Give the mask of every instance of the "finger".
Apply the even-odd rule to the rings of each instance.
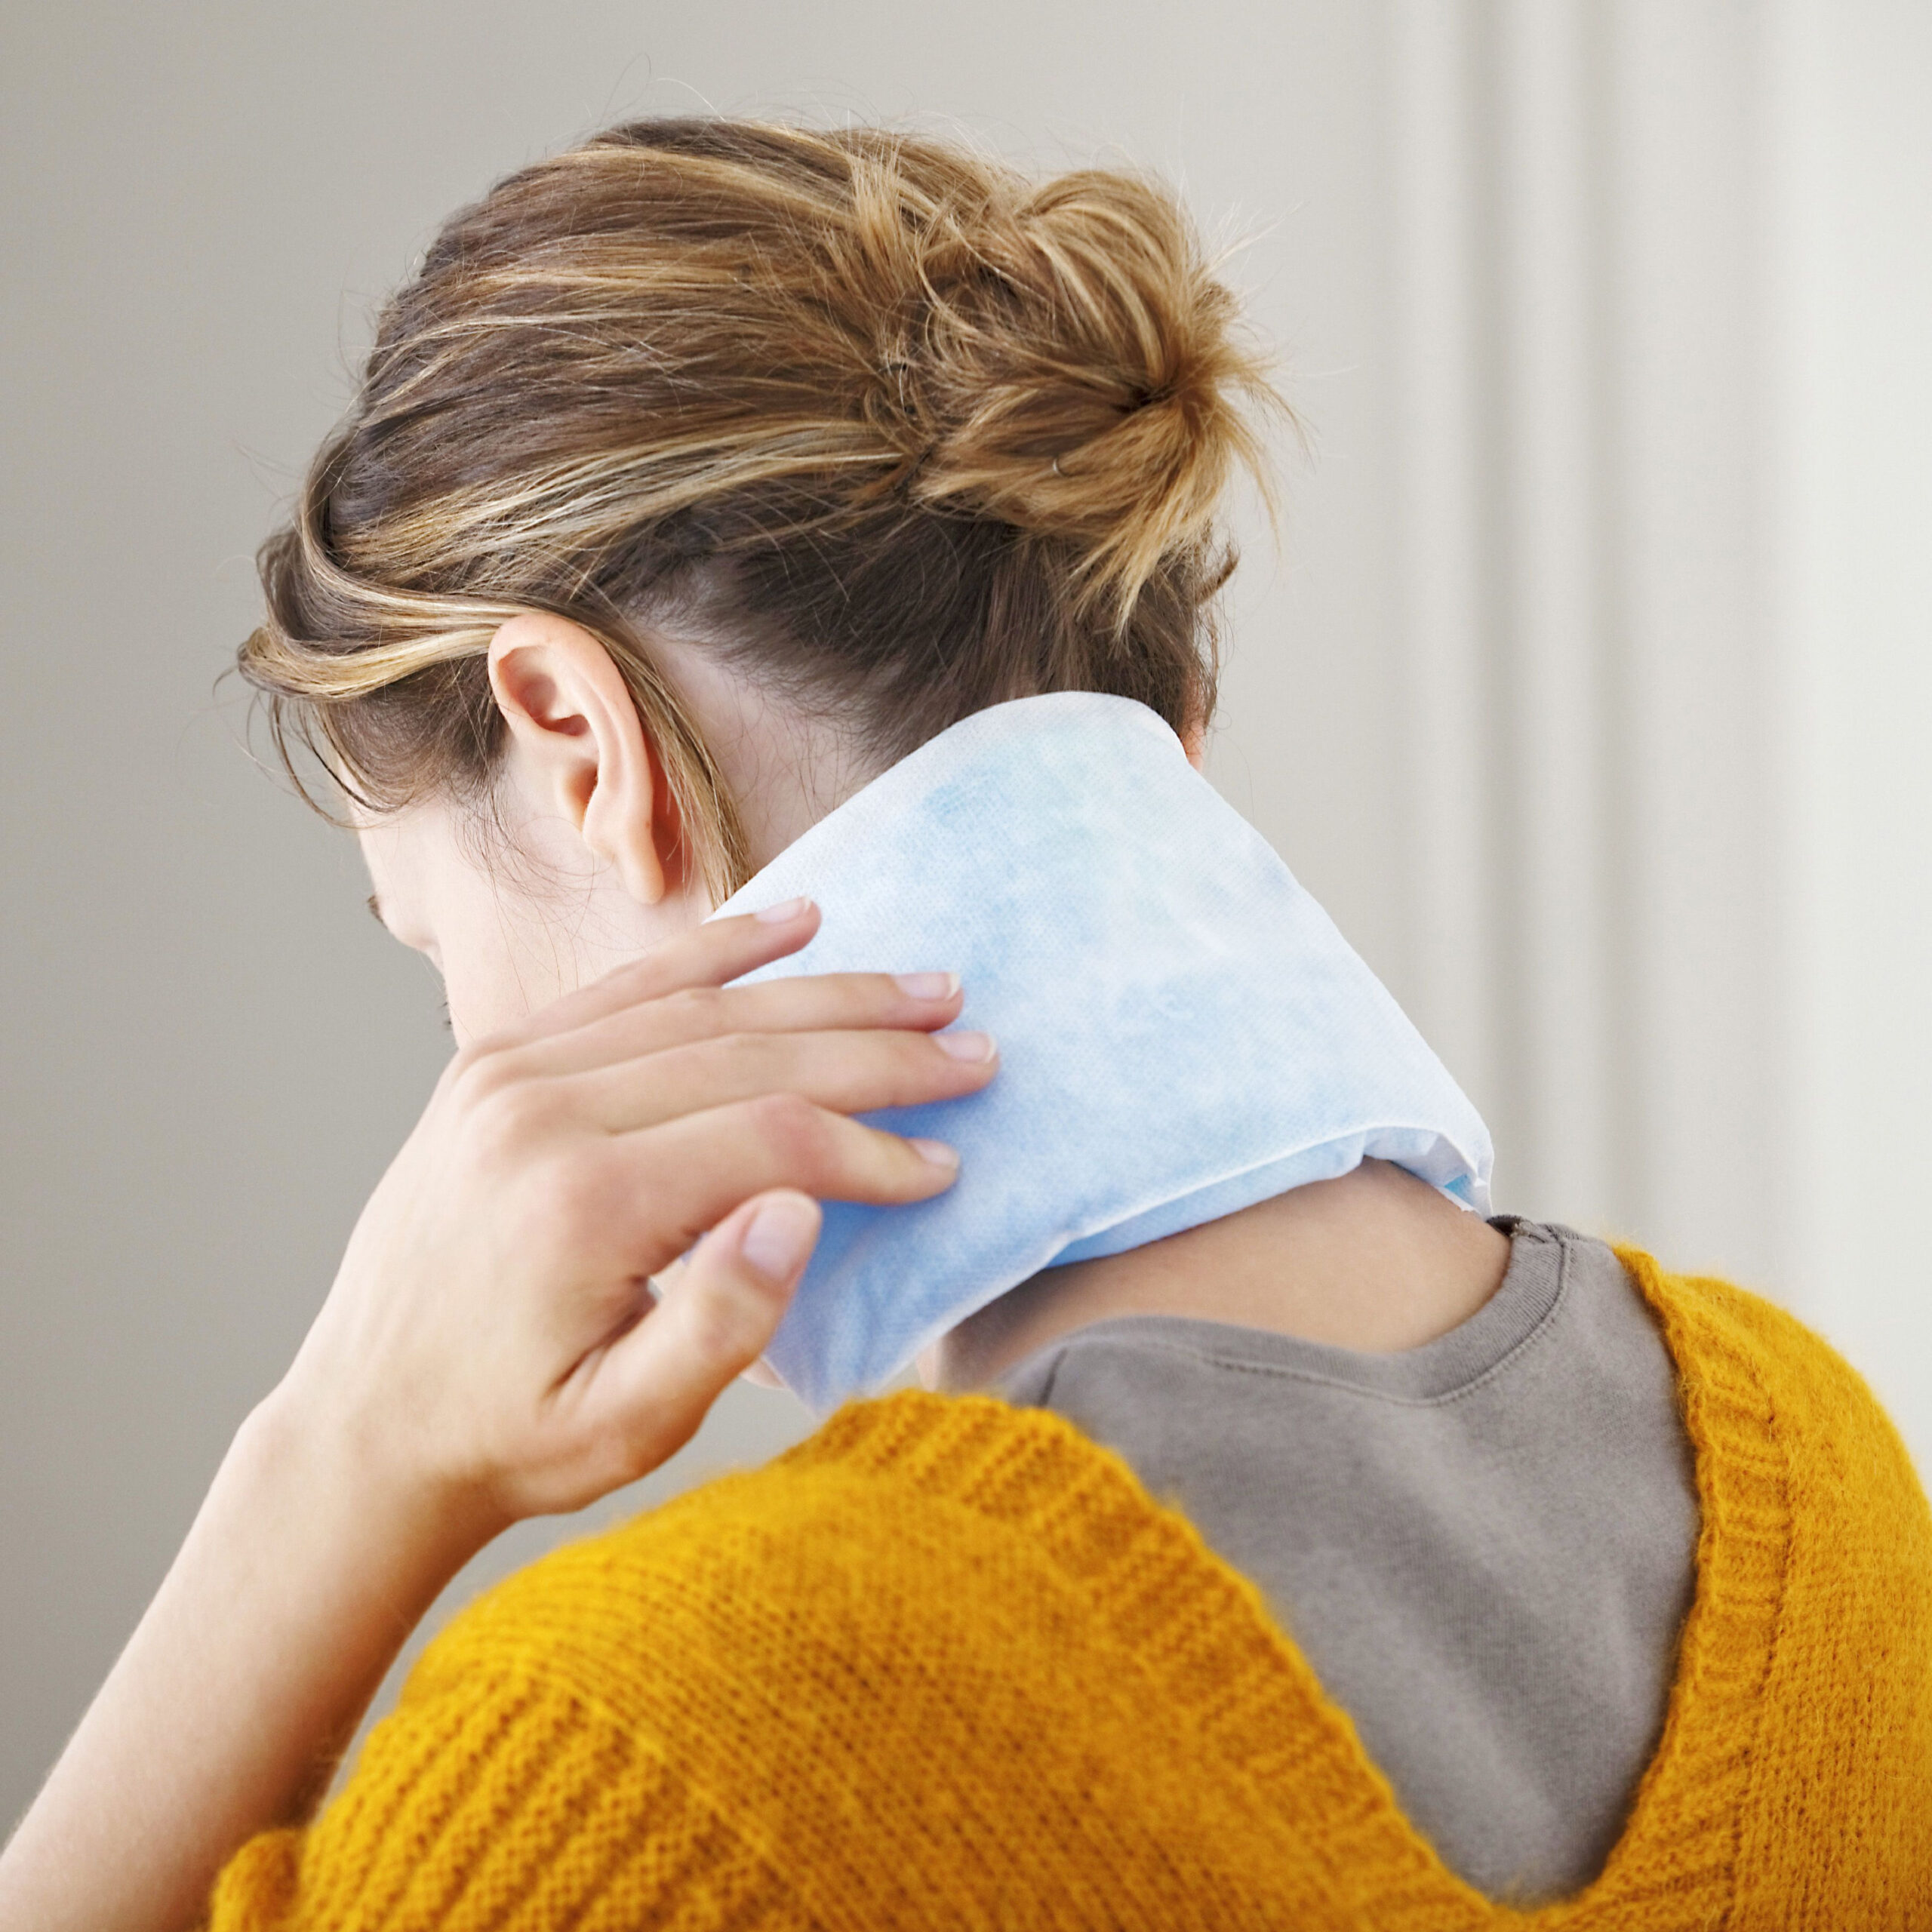
[[[622,1444],[626,1476],[633,1478],[658,1466],[691,1437],[722,1390],[764,1354],[804,1269],[822,1226],[822,1211],[808,1194],[783,1189],[764,1192],[744,1203],[703,1238],[681,1271],[676,1285],[648,1316],[604,1355],[586,1397],[583,1420]]]
[[[900,975],[854,974],[817,975],[721,989],[693,986],[611,1012],[575,1029],[502,1050],[495,1056],[499,1073],[512,1078],[561,1076],[622,1063],[697,1041],[746,1033],[819,1032],[842,1029],[900,1027],[929,1032],[950,1024],[959,1013],[964,998],[957,974],[928,972]]]
[[[958,1153],[940,1142],[907,1138],[857,1122],[792,1094],[774,1093],[691,1114],[660,1125],[611,1138],[596,1164],[595,1220],[643,1273],[663,1266],[752,1195],[777,1187],[796,1189],[817,1198],[892,1205],[919,1201],[946,1191],[958,1176]]]
[[[760,912],[705,921],[667,940],[592,983],[550,1004],[500,1038],[504,1044],[574,1031],[608,1014],[691,987],[717,986],[799,949],[815,934],[821,920],[819,909],[808,900],[795,900]]]
[[[934,1034],[885,1029],[866,1031],[734,1033],[592,1070],[560,1083],[559,1103],[568,1106],[574,1123],[621,1134],[768,1093],[791,1093],[841,1115],[921,1104],[977,1092],[996,1071],[997,1044],[985,1032],[960,1029]]]

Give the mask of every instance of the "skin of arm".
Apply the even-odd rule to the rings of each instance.
[[[694,928],[526,1021],[460,1051],[359,1221],[330,1295],[287,1377],[243,1424],[161,1589],[0,1862],[0,1927],[5,1932],[177,1932],[196,1921],[221,1863],[256,1831],[304,1818],[407,1635],[466,1561],[515,1519],[583,1506],[658,1466],[688,1438],[723,1387],[761,1353],[807,1262],[820,1223],[817,1197],[908,1202],[943,1191],[957,1172],[950,1150],[870,1129],[848,1115],[975,1091],[995,1070],[989,1039],[938,1032],[957,1016],[961,995],[951,975],[836,976],[737,989],[725,983],[808,942],[817,909],[798,903]],[[654,1301],[648,1280],[691,1251],[673,1291]]]
[[[220,1863],[256,1830],[305,1818],[327,1784],[334,1764],[404,1639],[477,1543],[475,1531],[428,1509],[381,1467],[358,1468],[352,1455],[313,1438],[291,1405],[269,1399],[239,1431],[164,1583],[0,1863],[0,1923],[10,1932],[65,1932],[65,1927],[178,1927],[193,1923]]]

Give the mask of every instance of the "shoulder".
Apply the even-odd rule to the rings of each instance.
[[[1273,1893],[1324,1883],[1305,1854],[1330,1828],[1334,1792],[1358,1776],[1353,1733],[1270,1622],[1254,1587],[1212,1558],[1190,1524],[1148,1497],[1124,1464],[1056,1417],[991,1400],[906,1394],[844,1409],[807,1443],[763,1468],[713,1483],[613,1532],[561,1549],[480,1599],[432,1644],[335,1805],[301,1841],[266,1844],[236,1866],[235,1897],[279,1900],[291,1884],[318,1909],[273,1923],[346,1923],[329,1901],[390,1897],[391,1881],[491,1903],[499,1894],[468,1874],[475,1860],[512,1861],[520,1906],[478,1924],[574,1924],[595,1893],[598,1924],[752,1924],[779,1899],[794,1922],[879,1924],[1009,1921],[1016,1858],[1032,1873],[1029,1896],[1088,1898],[1084,1923],[1168,1923],[1210,1894],[1239,1906],[1263,1872]],[[1308,1777],[1255,1786],[1246,1767],[1278,1766],[1286,1750]],[[577,1883],[560,1915],[551,1894]]]
[[[944,1820],[989,1796],[976,1757],[1013,1772],[1055,1715],[1078,1745],[1082,1696],[1105,1695],[1104,1644],[1081,1643],[1060,1543],[1032,1531],[1083,1484],[1124,1496],[1132,1478],[1063,1424],[990,1401],[905,1395],[851,1406],[800,1447],[761,1469],[718,1480],[613,1531],[564,1547],[480,1598],[436,1638],[411,1676],[396,1710],[375,1727],[343,1793],[309,1831],[265,1835],[235,1859],[217,1890],[214,1932],[347,1923],[502,1927],[820,1922],[784,1903],[806,1891],[844,1908],[869,1888],[893,1897],[852,1922],[906,1923],[946,1863],[912,1875],[878,1860],[877,1820],[895,1803]],[[1096,1667],[1079,1670],[1044,1638],[1054,1624]]]
[[[1616,1251],[1657,1315],[1687,1391],[1758,1389],[1780,1427],[1801,1431],[1818,1443],[1882,1462],[1911,1478],[1910,1458],[1894,1425],[1863,1377],[1829,1342],[1795,1315],[1767,1298],[1717,1278],[1668,1272],[1641,1251],[1621,1247]]]
[[[1875,1565],[1921,1597],[1932,1591],[1932,1512],[1905,1443],[1863,1377],[1830,1344],[1793,1315],[1765,1298],[1715,1278],[1670,1274],[1638,1251],[1618,1251],[1657,1317],[1675,1364],[1686,1424],[1706,1470],[1700,1484],[1709,1492],[1711,1463],[1720,1460],[1737,1476],[1740,1494],[1761,1494],[1789,1515],[1799,1540],[1841,1545],[1835,1571]]]
[[[906,1393],[844,1409],[806,1443],[761,1469],[716,1481],[611,1533],[563,1549],[499,1586],[450,1626],[423,1659],[392,1722],[423,1740],[502,1725],[528,1739],[529,1763],[547,1763],[552,1734],[584,1730],[617,1765],[608,1801],[638,1820],[666,1804],[663,1779],[674,1780],[681,1815],[712,1814],[795,1877],[798,1847],[810,1844],[812,1888],[958,1883],[954,1823],[971,1814],[1025,1839],[1035,1807],[1084,1792],[1106,1817],[1145,1820],[1149,1845],[1214,1847],[1226,1832],[1203,1817],[1232,1798],[1155,1777],[1154,1767],[1189,1760],[1228,1696],[1269,1713],[1269,1736],[1329,1737],[1312,1673],[1281,1645],[1254,1587],[1211,1558],[1190,1524],[1148,1497],[1124,1464],[1057,1417],[989,1399]],[[903,1869],[881,1869],[879,1833],[896,1834]],[[900,1902],[866,1922],[906,1923]]]
[[[455,1619],[427,1651],[411,1687],[417,1694],[506,1671],[537,1674],[632,1726],[687,1729],[697,1700],[747,1724],[780,1684],[807,1677],[828,1698],[859,1664],[903,1696],[917,1692],[917,1656],[943,1648],[963,1663],[1003,1647],[1023,1672],[1033,1632],[1064,1619],[1098,1571],[1118,1561],[1124,1525],[1171,1536],[1171,1524],[1121,1462],[1057,1417],[986,1398],[906,1393],[847,1405],[804,1443],[761,1468],[720,1478],[611,1531],[567,1546],[501,1583]]]

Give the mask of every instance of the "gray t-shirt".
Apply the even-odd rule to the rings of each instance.
[[[1364,1354],[1235,1325],[1160,1315],[1110,1318],[1062,1337],[1011,1370],[996,1391],[1015,1404],[1051,1409],[1124,1456],[1152,1494],[1180,1507],[1220,1556],[1256,1583],[1390,1782],[1408,1817],[1464,1880],[1491,1898],[1524,1903],[1571,1894],[1595,1877],[1614,1844],[1660,1734],[1692,1586],[1699,1510],[1671,1361],[1642,1298],[1609,1248],[1564,1228],[1503,1219],[1512,1253],[1500,1291],[1471,1319],[1427,1346],[1397,1354]]]

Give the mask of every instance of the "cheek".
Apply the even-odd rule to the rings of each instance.
[[[460,1044],[503,1030],[568,990],[577,978],[570,949],[516,881],[481,861],[457,820],[445,807],[429,804],[361,829],[361,843],[386,922],[395,937],[425,954],[442,978],[452,1032]]]
[[[458,948],[445,957],[442,966],[444,996],[454,1042],[460,1047],[499,1032],[528,1015],[537,1003],[528,998],[506,955],[493,959],[470,949]]]
[[[423,921],[420,943],[441,978],[452,1032],[460,1045],[498,1032],[557,995],[554,956],[521,894],[472,861],[454,840],[440,841],[417,875]]]
[[[511,908],[487,899],[481,903],[450,909],[438,922],[436,962],[441,975],[452,1032],[459,1045],[488,1035],[520,1021],[566,992],[576,983],[555,948],[543,943],[543,933],[527,930]]]

